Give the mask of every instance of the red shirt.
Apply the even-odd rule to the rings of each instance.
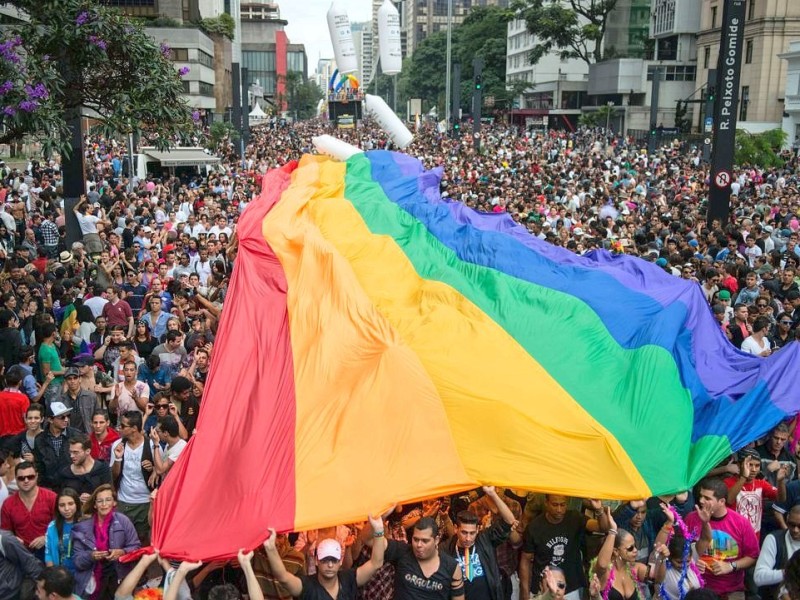
[[[129,319],[133,317],[132,311],[128,303],[124,300],[120,300],[115,304],[108,302],[105,304],[102,311],[102,315],[106,318],[108,327],[119,325],[127,328],[129,324]]]
[[[25,430],[24,414],[30,404],[28,397],[19,391],[9,389],[0,392],[0,436],[15,435]]]
[[[45,488],[39,487],[37,496],[30,512],[17,493],[10,496],[4,501],[0,510],[0,528],[9,531],[21,539],[26,547],[35,539],[45,535],[49,523],[53,520],[56,503],[56,493]]]
[[[114,442],[121,438],[120,437],[119,433],[110,426],[107,431],[107,434],[103,442],[99,442],[94,432],[90,433],[90,438],[92,446],[91,451],[92,458],[106,462],[110,464],[111,448]]]

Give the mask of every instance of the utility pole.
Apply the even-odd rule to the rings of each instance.
[[[452,47],[452,20],[453,0],[447,0],[447,23],[446,46],[446,88],[445,109],[445,113],[450,110],[451,92],[451,69]],[[452,124],[448,124],[448,130],[451,125]]]
[[[451,128],[450,132],[453,137],[458,137],[460,133],[460,107],[461,103],[460,98],[460,89],[461,67],[460,63],[453,63],[452,101],[452,105],[450,109]]]
[[[480,152],[481,107],[482,109],[482,75],[483,59],[479,57],[473,59],[473,100],[472,105],[473,127],[473,144],[476,152]]]
[[[648,154],[654,155],[659,143],[658,111],[660,91],[661,68],[656,66],[654,71],[653,78],[651,95],[650,118],[650,126],[648,140]]]
[[[703,162],[707,164],[711,161],[711,153],[712,149],[711,138],[714,127],[714,111],[716,96],[717,73],[716,69],[709,69],[708,74],[705,98],[704,120],[702,124],[702,129],[704,136],[704,141],[702,155]]]
[[[707,222],[710,226],[715,219],[723,226],[727,223],[730,210],[730,192],[734,154],[744,29],[746,0],[727,0],[723,5],[722,28],[719,56],[717,65],[718,91],[715,95],[714,128],[711,168],[711,176]]]

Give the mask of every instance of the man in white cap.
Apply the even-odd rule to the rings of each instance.
[[[274,576],[289,592],[294,597],[306,600],[355,600],[357,596],[357,588],[366,584],[382,566],[386,544],[384,536],[384,525],[381,518],[369,517],[372,533],[372,554],[369,561],[356,569],[341,570],[343,553],[341,544],[335,539],[324,539],[318,543],[316,551],[317,572],[315,576],[302,575],[299,577],[288,572],[285,567],[276,546],[277,535],[275,529],[269,528],[270,537],[263,544]]]
[[[62,402],[57,401],[50,404],[49,411],[51,415],[48,426],[35,438],[34,447],[34,453],[36,468],[39,474],[39,484],[55,491],[60,491],[62,481],[61,472],[64,468],[68,468],[71,463],[68,440],[72,437],[79,436],[81,432],[69,426],[71,409]]]

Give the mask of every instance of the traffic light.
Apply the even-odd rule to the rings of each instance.
[[[715,86],[709,85],[707,88],[707,100],[711,102],[715,101],[716,90]]]
[[[476,74],[474,78],[474,82],[475,90],[481,90],[482,86],[482,77],[480,74]]]
[[[655,137],[657,135],[658,131],[657,127],[651,126],[650,131],[650,133],[649,131],[651,137]]]
[[[460,122],[456,121],[455,123],[454,121],[453,128],[454,130],[457,134],[460,130]]]

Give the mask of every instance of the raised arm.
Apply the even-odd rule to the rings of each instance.
[[[253,569],[252,562],[254,553],[252,550],[248,553],[245,554],[241,548],[238,553],[238,560],[246,579],[247,589],[249,600],[264,600],[263,593]]]
[[[609,567],[612,561],[612,555],[618,533],[616,523],[610,513],[610,508],[606,507],[606,516],[609,524],[609,528],[603,543],[598,554],[596,562],[594,567],[594,571],[603,583],[607,576]]]
[[[384,524],[380,515],[377,517],[369,516],[370,528],[372,532],[372,551],[370,560],[359,567],[356,572],[356,581],[358,586],[364,586],[384,564],[384,555],[387,544],[384,534]]]
[[[158,559],[158,551],[154,550],[152,553],[143,555],[134,567],[122,581],[116,591],[115,595],[122,598],[128,596],[132,596],[140,580],[150,565]]]
[[[193,562],[183,561],[176,570],[175,574],[168,586],[164,595],[163,600],[177,600],[181,583],[186,579],[188,573],[198,568],[202,565],[202,562]]]
[[[274,528],[269,528],[269,537],[263,543],[271,569],[276,579],[283,584],[293,597],[298,597],[302,594],[303,588],[301,579],[287,571],[276,547],[276,540],[277,534]]]

